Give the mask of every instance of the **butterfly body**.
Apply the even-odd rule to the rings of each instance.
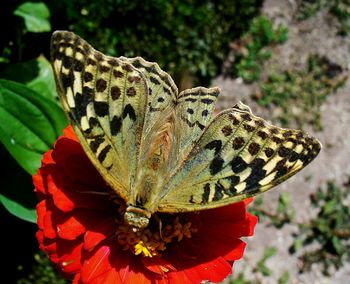
[[[316,157],[321,148],[319,141],[298,130],[278,128],[253,115],[248,107],[241,103],[214,116],[213,111],[220,89],[199,87],[183,91],[179,93],[171,77],[155,63],[148,62],[141,58],[109,57],[95,50],[81,38],[70,32],[57,31],[52,37],[51,50],[52,64],[55,75],[58,93],[65,110],[84,150],[96,168],[118,196],[125,200],[127,208],[124,218],[128,223],[136,228],[146,228],[152,215],[158,212],[173,213],[196,211],[224,206],[264,192],[298,172]]]

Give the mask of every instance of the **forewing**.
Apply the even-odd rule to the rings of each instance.
[[[183,164],[166,184],[158,208],[159,212],[184,212],[213,208],[236,202],[263,192],[280,183],[302,169],[317,156],[321,148],[319,141],[298,130],[283,129],[268,124],[262,119],[255,116],[240,105],[219,114],[211,123],[197,142]]]
[[[106,180],[124,199],[128,198],[130,187],[136,171],[147,103],[147,88],[144,75],[129,63],[112,57],[106,56],[92,48],[87,42],[70,32],[57,31],[52,35],[51,51],[52,63],[56,81],[58,93],[63,106],[73,126],[82,146],[92,162]]]

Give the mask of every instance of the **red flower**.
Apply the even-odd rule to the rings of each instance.
[[[232,263],[243,256],[245,243],[239,238],[252,235],[257,218],[247,213],[246,206],[251,200],[241,202],[224,207],[200,212],[174,215],[164,214],[157,214],[158,218],[152,218],[149,226],[141,232],[135,232],[122,220],[125,206],[105,182],[88,159],[70,126],[64,132],[64,136],[57,140],[54,149],[44,155],[42,166],[33,178],[37,194],[41,201],[37,206],[39,228],[37,236],[41,249],[47,253],[51,259],[67,278],[75,279],[72,283],[199,283],[206,280],[220,282],[232,272]]]

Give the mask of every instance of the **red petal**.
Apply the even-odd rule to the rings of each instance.
[[[81,274],[79,273],[77,273],[74,278],[72,284],[83,284],[81,280]]]
[[[232,268],[230,264],[225,260],[220,257],[211,261],[200,264],[189,269],[183,270],[189,279],[196,283],[201,283],[207,280],[213,282],[220,282],[225,279],[228,275],[232,273]]]
[[[106,187],[105,182],[101,176],[97,171],[90,161],[79,143],[67,138],[62,138],[57,141],[55,145],[55,149],[52,154],[53,158],[56,163],[62,170],[69,179],[75,183],[86,187],[87,191],[89,189],[97,191],[102,187]]]
[[[55,239],[52,240],[50,239],[45,238],[43,232],[39,230],[36,234],[36,237],[39,243],[40,247],[40,249],[48,254],[49,254],[50,259],[55,263],[58,263],[59,259],[57,253],[56,254],[57,248],[57,244]]]
[[[56,224],[53,219],[54,217],[52,210],[46,210],[45,214],[43,217],[43,231],[46,238],[50,238],[51,239],[56,238],[57,234],[56,228]],[[46,206],[47,204],[49,202],[46,202]],[[47,199],[46,201],[48,201]]]
[[[109,200],[109,195],[107,192],[107,188],[105,184],[101,184],[98,189],[94,189],[91,194],[89,191],[90,187],[86,187],[86,185],[77,183],[77,182],[71,180],[62,174],[62,170],[57,166],[55,167],[51,167],[47,176],[46,181],[48,185],[48,191],[52,196],[55,204],[61,211],[68,212],[76,208],[82,208],[104,210],[111,210],[111,208],[115,208],[114,204]],[[101,194],[105,193],[105,195]]]
[[[40,200],[41,199],[42,199],[46,196],[47,192],[46,189],[44,185],[43,178],[41,172],[41,170],[39,169],[37,174],[35,174],[32,176],[34,187],[35,185],[35,189],[37,193],[38,194],[42,194],[42,196],[38,196]]]
[[[85,283],[89,283],[91,281],[95,278],[105,273],[110,270],[112,269],[111,264],[109,258],[111,250],[110,246],[106,245],[102,246],[95,251],[92,256],[87,259],[84,263],[81,272],[82,277],[82,281]]]
[[[168,277],[168,282],[172,284],[193,284],[194,282],[190,280],[184,271],[180,271],[176,272],[171,272],[167,275]]]
[[[243,257],[246,245],[246,243],[240,240],[239,241],[239,242],[235,248],[235,249],[231,251],[225,255],[223,256],[226,260],[231,261],[239,260],[240,259]]]
[[[205,225],[201,230],[201,234],[211,235],[215,240],[215,236],[220,235],[224,235],[228,237],[236,238],[240,238],[240,237],[253,235],[254,229],[257,222],[257,217],[253,216],[248,213],[247,212],[246,219],[239,222],[233,223],[228,220],[225,221],[221,220],[208,219],[205,224]]]
[[[121,279],[124,284],[132,284],[134,283],[147,284],[151,283],[151,279],[154,279],[155,274],[149,272],[145,269],[138,256],[131,255],[129,252],[122,252],[122,254],[113,258],[114,259],[115,267],[118,272]]]
[[[114,268],[110,270],[101,276],[99,276],[88,283],[89,284],[123,284],[119,275]]]
[[[202,211],[199,216],[205,225],[209,220],[213,220],[215,222],[233,222],[231,223],[239,222],[246,219],[246,206],[244,202],[239,202],[230,205],[218,208],[207,210]]]
[[[76,241],[71,242],[63,241],[58,241],[57,247],[58,249],[59,260],[59,264],[63,271],[63,272],[73,274],[71,273],[76,273],[80,271],[82,264],[82,253],[83,245],[80,239]]]
[[[85,233],[84,238],[84,249],[88,251],[90,251],[102,241],[104,240],[113,234],[116,230],[116,225],[113,217],[107,217],[106,219],[99,223],[98,223]]]
[[[252,197],[250,198],[243,200],[243,202],[247,205],[253,202],[254,200],[254,198]]]
[[[73,240],[85,233],[88,229],[93,227],[97,224],[104,220],[105,216],[104,216],[93,211],[81,209],[78,209],[73,211],[68,214],[63,214],[59,212],[56,212],[57,216],[59,216],[57,223],[57,231],[59,236],[64,239],[69,240]]]
[[[230,261],[239,259],[243,256],[245,245],[240,239],[232,238],[225,236],[217,236],[214,239],[210,236],[202,236],[199,241],[202,244],[200,249],[202,254],[201,258],[210,259],[221,257],[229,256],[228,260]]]
[[[52,154],[53,150],[50,150],[46,152],[43,156],[42,162],[42,166],[44,166],[48,164],[54,163],[54,160],[52,158]]]
[[[78,141],[78,139],[74,131],[72,126],[70,125],[68,125],[63,131],[63,135],[68,138],[69,138],[75,141]]]
[[[41,200],[36,206],[37,218],[37,222],[38,226],[42,231],[44,228],[44,217],[47,211],[46,202],[48,201],[44,200]]]
[[[176,271],[176,268],[168,261],[161,257],[151,257],[153,258],[146,257],[142,257],[141,260],[144,266],[149,270],[154,273],[158,274],[162,276],[165,276],[167,271]]]

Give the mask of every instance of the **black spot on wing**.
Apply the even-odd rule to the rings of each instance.
[[[192,114],[194,113],[194,110],[190,108],[188,108],[187,111],[187,113]]]
[[[204,98],[206,99],[201,99],[201,102],[205,104],[212,104],[214,101],[210,99]]]
[[[69,69],[72,67],[73,63],[73,58],[68,56],[64,56],[62,62],[62,63],[64,67],[64,68]]]
[[[227,125],[222,128],[222,132],[224,135],[226,137],[232,134],[233,130],[231,126]]]
[[[111,134],[114,136],[115,136],[119,133],[121,128],[122,122],[121,118],[116,116],[113,116],[113,117],[110,123]]]
[[[132,97],[133,97],[137,94],[136,91],[134,87],[131,87],[127,89],[126,94],[127,96]]]
[[[249,145],[248,150],[248,151],[251,155],[255,155],[259,152],[260,148],[260,145],[258,143],[254,142],[253,142]]]
[[[267,139],[268,138],[268,134],[264,131],[260,131],[262,130],[258,131],[257,135],[263,140]]]
[[[94,98],[94,93],[93,95],[92,89],[88,88],[84,88],[83,90],[83,94],[79,93],[76,93],[75,100],[75,114],[78,119],[79,119],[84,116],[86,116],[87,107],[89,103],[93,102]]]
[[[98,68],[99,72],[104,73],[110,71],[110,67],[105,65],[99,65]]]
[[[204,191],[202,195],[202,203],[207,203],[209,201],[210,189],[210,184],[208,183],[207,182],[204,186]]]
[[[154,77],[152,76],[150,76],[150,81],[155,84],[158,85],[160,85],[160,81]]]
[[[119,64],[117,60],[113,58],[111,60],[110,58],[107,62],[111,65],[115,67],[120,65]]]
[[[109,106],[107,102],[94,101],[94,107],[96,115],[102,117],[108,115],[109,111]]]
[[[248,166],[248,164],[242,159],[244,158],[237,156],[239,157],[235,157],[231,162],[231,167],[233,172],[235,173],[239,173],[246,169]]]
[[[124,77],[124,73],[118,70],[113,70],[113,74],[115,78],[123,78]]]
[[[192,128],[196,125],[202,130],[206,127],[205,126],[199,122],[197,121],[193,122],[193,123],[187,119],[183,117],[180,118],[184,121],[185,121],[188,126]]]
[[[139,61],[141,60],[138,59],[134,60],[131,64],[136,68],[140,68],[140,67],[144,68],[144,65]]]
[[[107,146],[103,149],[101,151],[98,155],[97,157],[100,163],[102,164],[111,148],[111,145],[105,145]]]
[[[264,165],[266,164],[264,160],[260,158],[255,158],[250,165],[252,171],[245,181],[246,183],[246,187],[245,191],[249,191],[254,188],[260,187],[259,182],[261,180],[266,177],[266,170],[263,169]]]
[[[243,147],[245,143],[245,141],[243,137],[236,137],[233,141],[232,146],[234,150],[237,150]]]
[[[86,71],[84,74],[84,80],[85,82],[89,82],[93,80],[93,76],[92,73]]]
[[[166,94],[171,96],[172,94],[170,90],[164,86],[163,85],[163,90]]]
[[[237,125],[240,124],[240,120],[238,120],[236,116],[234,114],[230,113],[228,117],[231,122],[233,125]]]
[[[278,151],[279,156],[281,157],[285,157],[289,156],[292,152],[292,150],[283,146],[282,145]]]
[[[95,139],[91,141],[89,145],[90,145],[90,149],[95,153],[99,147],[105,140],[103,137],[96,137]]]
[[[78,60],[74,60],[74,71],[81,72],[82,72],[84,68],[84,64],[80,61]]]
[[[197,101],[197,99],[193,98],[187,98],[183,101],[193,102],[192,103]]]
[[[127,117],[128,115],[130,119],[135,121],[136,120],[136,116],[135,111],[131,104],[127,104],[124,109],[123,112],[123,119]]]
[[[102,92],[106,89],[107,85],[107,81],[103,79],[101,79],[101,78],[97,80],[96,83],[96,88],[97,92]]]
[[[220,140],[214,140],[210,142],[205,146],[205,149],[211,149],[209,150],[215,149],[215,155],[218,154],[218,153],[221,149],[222,145],[222,141]]]
[[[239,184],[240,180],[240,177],[235,175],[234,175],[230,177],[229,178],[230,182],[230,186],[228,190],[229,194],[231,195],[235,195],[237,193],[237,189],[234,187]]]
[[[61,76],[62,87],[63,87],[65,93],[66,93],[68,88],[73,86],[75,76],[74,78],[74,76],[73,72],[70,71],[67,75],[62,73]]]
[[[248,124],[243,124],[243,128],[248,132],[251,132],[255,130],[256,129],[252,126]]]
[[[217,173],[221,171],[224,164],[224,160],[220,157],[218,156],[214,158],[211,163],[209,167],[211,175],[215,175]]]
[[[98,119],[94,117],[90,117],[89,120],[89,124],[91,129],[92,128],[96,127],[100,125]]]
[[[110,91],[112,99],[112,100],[116,100],[120,98],[119,97],[121,96],[121,91],[119,87],[117,86],[112,86]]]
[[[224,190],[223,186],[221,184],[217,183],[215,185],[215,191],[214,196],[212,200],[215,201],[221,200],[224,196],[223,192]]]
[[[294,162],[298,160],[299,158],[299,154],[297,152],[293,151],[292,152],[289,158],[289,162]]]
[[[274,150],[271,148],[267,147],[264,151],[266,155],[268,158],[272,157],[273,153],[274,155]]]

